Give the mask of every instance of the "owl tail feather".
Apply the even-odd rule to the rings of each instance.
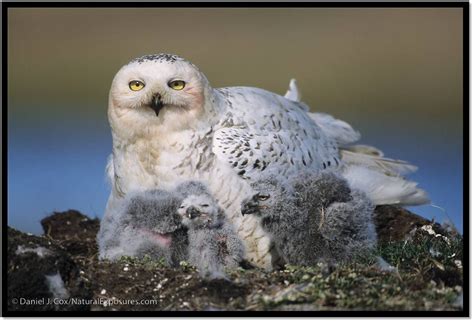
[[[284,97],[288,99],[296,102],[300,102],[301,100],[301,94],[297,86],[296,79],[291,79],[290,82],[289,87]]]
[[[382,152],[374,147],[363,145],[351,145],[353,146],[341,147],[340,150],[341,157],[345,164],[364,166],[371,169],[385,174],[389,176],[398,176],[412,173],[416,171],[417,167],[401,160],[397,160],[384,157]]]
[[[343,170],[342,176],[348,181],[350,187],[365,192],[375,205],[390,205],[411,206],[427,204],[430,200],[426,192],[417,187],[417,182],[409,181],[400,176],[390,176],[386,174],[364,166],[351,165],[347,165]]]

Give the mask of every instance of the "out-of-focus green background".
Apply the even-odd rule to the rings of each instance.
[[[104,178],[106,158],[111,149],[111,139],[106,116],[107,100],[110,83],[117,70],[133,58],[146,54],[166,52],[179,54],[196,64],[207,76],[214,87],[243,85],[259,87],[282,94],[286,91],[290,77],[297,78],[305,102],[315,111],[327,112],[350,123],[363,134],[363,143],[377,145],[390,157],[405,159],[420,166],[419,172],[412,176],[431,194],[434,203],[445,208],[458,228],[462,228],[462,105],[462,10],[454,8],[430,9],[328,9],[324,8],[302,9],[167,9],[163,8],[123,9],[37,9],[9,8],[8,15],[8,210],[9,224],[24,230],[39,232],[39,219],[51,211],[76,208],[90,215],[102,216],[108,193]],[[446,218],[438,209],[421,206],[414,211],[442,221]]]

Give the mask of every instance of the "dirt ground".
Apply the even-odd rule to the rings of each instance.
[[[41,220],[45,235],[32,236],[8,227],[8,311],[55,310],[129,311],[134,310],[154,311],[161,310],[175,311],[268,310],[300,311],[329,310],[462,310],[463,260],[463,238],[457,234],[398,207],[383,206],[376,209],[375,220],[380,241],[375,251],[347,264],[336,266],[329,266],[323,263],[314,267],[289,266],[270,272],[248,267],[229,273],[229,280],[206,281],[200,278],[198,272],[184,261],[178,268],[168,268],[160,262],[149,259],[123,258],[116,262],[98,261],[96,236],[100,223],[98,219],[92,219],[74,210],[54,214]],[[45,275],[50,277],[59,274],[64,285],[45,282]],[[386,261],[380,263],[379,255]]]

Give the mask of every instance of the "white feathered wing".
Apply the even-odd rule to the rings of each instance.
[[[342,163],[341,172],[343,176],[348,182],[351,187],[364,191],[369,197],[375,205],[383,205],[387,204],[408,206],[425,204],[430,202],[429,198],[426,192],[418,187],[416,182],[410,181],[402,176],[416,171],[417,167],[410,164],[404,161],[385,158],[382,152],[377,148],[365,145],[348,145],[360,140],[360,133],[356,131],[347,123],[341,120],[336,119],[328,114],[307,112],[312,120],[324,131],[326,135],[334,140],[338,145]],[[295,101],[301,101],[301,94],[297,87],[295,79],[291,79],[288,91],[285,95],[286,98]]]

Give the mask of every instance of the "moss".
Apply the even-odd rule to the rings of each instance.
[[[261,303],[264,309],[274,309],[284,304],[311,303],[314,309],[346,309],[369,310],[453,310],[457,308],[453,304],[461,292],[463,279],[462,268],[463,241],[461,236],[449,236],[433,233],[428,225],[413,231],[409,239],[405,241],[390,242],[379,246],[372,252],[361,256],[355,261],[333,267],[323,264],[313,267],[286,266],[280,274],[287,274],[287,287],[272,294],[262,294]],[[389,272],[385,271],[376,264],[379,256],[383,258],[395,268]]]

